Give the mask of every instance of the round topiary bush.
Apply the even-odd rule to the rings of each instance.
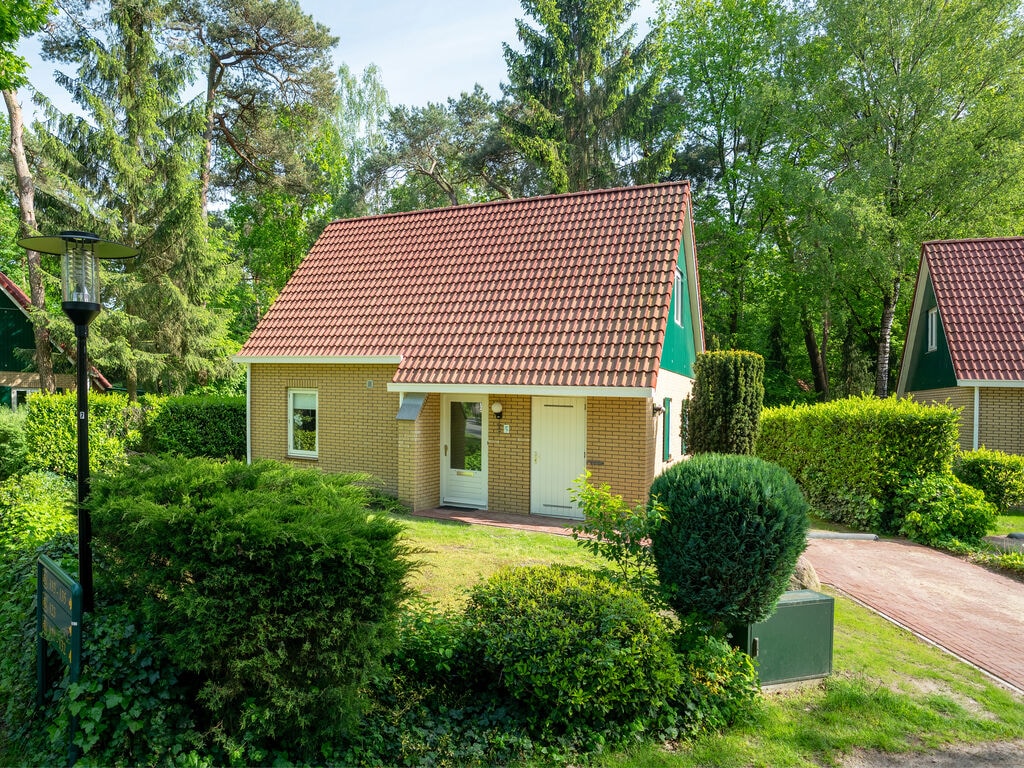
[[[669,468],[653,482],[650,493],[665,509],[665,518],[652,537],[652,552],[667,601],[682,617],[696,614],[713,622],[755,623],[768,617],[786,587],[798,558],[806,546],[807,504],[793,478],[778,466],[750,456],[703,454]]]
[[[681,683],[678,664],[665,623],[634,591],[591,572],[567,567],[523,567],[501,571],[472,590],[466,613],[480,641],[485,663],[523,708],[527,722],[538,737],[581,736],[600,732],[605,739],[621,739],[636,731],[647,730],[666,710],[668,700]]]

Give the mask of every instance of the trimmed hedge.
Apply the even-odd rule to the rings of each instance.
[[[187,457],[231,458],[240,460],[246,458],[246,397],[212,395],[214,396],[178,396],[162,398],[147,398],[144,402],[146,417],[142,433],[142,449],[154,453],[170,453]]]
[[[983,492],[987,500],[993,504],[1001,514],[1008,514],[1013,510],[1024,509],[1024,456],[1010,454],[982,447],[978,450],[959,454],[954,462],[953,472],[959,480]]]
[[[688,446],[693,454],[708,453],[750,454],[754,449],[764,397],[764,358],[757,353],[733,350],[700,353],[694,363],[695,378],[692,396],[687,401],[687,417],[684,421],[684,444]]]
[[[924,405],[908,399],[860,397],[813,405],[800,405],[766,409],[762,415],[761,428],[755,452],[761,458],[781,465],[796,479],[814,510],[826,519],[863,530],[895,533],[900,525],[893,498],[909,482],[934,474],[949,474],[958,448],[958,412],[946,406]]]
[[[653,481],[649,494],[665,507],[665,518],[652,535],[651,548],[667,601],[683,619],[695,614],[717,625],[727,622],[755,623],[768,617],[786,588],[798,558],[806,546],[807,504],[794,480],[780,467],[750,456],[703,454],[669,468]]]
[[[14,412],[5,407],[0,407],[0,481],[20,472],[26,466],[26,446],[24,434],[25,409]]]
[[[26,447],[26,463],[29,468],[52,472],[71,478],[77,476],[77,392],[60,394],[34,395],[26,403],[27,413],[23,428]],[[113,470],[124,465],[127,451],[137,449],[140,440],[141,408],[129,401],[126,395],[115,393],[102,394],[90,392],[88,396],[89,410],[89,464],[91,473]]]
[[[242,750],[249,762],[265,761],[272,750],[286,750],[292,759],[312,760],[322,757],[321,746],[339,742],[357,722],[364,701],[363,688],[395,641],[395,623],[401,601],[410,593],[404,581],[411,568],[399,522],[368,512],[363,477],[327,475],[271,462],[246,463],[139,455],[119,475],[97,478],[91,496],[97,566],[97,601],[135,606],[167,658],[191,682],[197,726],[230,753]]]

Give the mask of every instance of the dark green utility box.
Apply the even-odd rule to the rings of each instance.
[[[757,663],[760,682],[763,686],[825,677],[832,672],[834,601],[831,596],[809,590],[785,592],[780,599],[775,611],[767,620],[751,625],[741,625],[731,629],[732,644],[749,654]]]

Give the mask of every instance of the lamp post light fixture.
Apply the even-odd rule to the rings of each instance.
[[[89,467],[88,402],[89,383],[87,349],[88,326],[101,311],[100,294],[99,259],[128,259],[138,254],[138,250],[124,245],[100,239],[96,234],[78,231],[63,231],[57,236],[20,238],[18,245],[28,250],[62,256],[62,309],[74,325],[77,344],[77,405],[78,473],[77,504],[79,556],[79,579],[82,589],[83,611],[92,611],[94,606],[91,540],[92,540],[91,517],[84,504],[88,497],[90,484]]]

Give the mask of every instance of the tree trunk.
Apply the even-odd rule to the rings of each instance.
[[[882,399],[888,396],[889,386],[891,343],[892,328],[896,306],[899,298],[901,287],[901,278],[897,275],[893,279],[891,292],[884,296],[880,327],[876,366],[875,390],[874,394]]]
[[[805,307],[801,313],[801,322],[803,330],[805,346],[808,354],[814,380],[814,387],[819,401],[827,401],[829,397],[829,386],[827,366],[827,347],[830,329],[830,319],[827,311],[824,316],[822,326],[822,339],[820,347],[817,342],[817,335],[808,311]]]
[[[14,165],[20,213],[20,226],[22,238],[38,235],[34,209],[34,182],[28,164],[23,141],[23,118],[16,91],[6,89],[3,93],[9,116],[11,137],[10,150]],[[45,295],[42,277],[41,258],[38,252],[27,250],[28,274],[31,304],[39,312],[33,314],[32,319],[35,347],[35,361],[40,380],[40,387],[43,391],[52,393],[56,388],[51,359],[52,348],[49,331],[45,324]]]
[[[217,87],[220,68],[215,57],[211,54],[208,68],[203,140],[203,158],[200,173],[200,179],[201,209],[204,220],[208,217],[209,191],[211,183],[212,166],[214,124],[215,119],[214,112]]]

